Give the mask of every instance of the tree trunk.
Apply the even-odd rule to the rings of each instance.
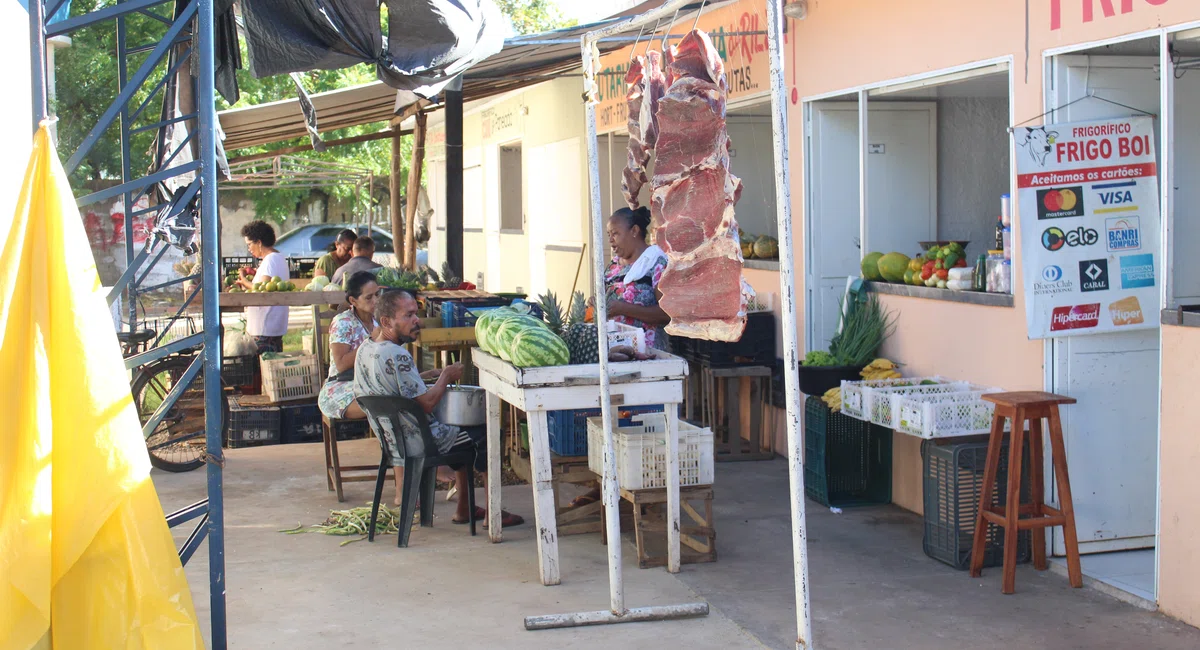
[[[403,223],[401,207],[402,196],[400,186],[400,135],[398,131],[391,137],[391,161],[389,183],[391,228],[395,261],[398,266],[403,266],[407,250],[407,241],[401,239],[400,235],[403,230]]]
[[[421,183],[422,168],[423,164],[427,116],[422,112],[415,115],[416,125],[414,132],[414,144],[408,180],[407,203],[404,244],[405,255],[404,262],[405,269],[416,270],[415,222]]]

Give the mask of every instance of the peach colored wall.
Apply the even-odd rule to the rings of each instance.
[[[790,68],[785,75],[792,98],[790,156],[798,270],[803,268],[802,241],[804,213],[802,111],[799,99],[1000,57],[1012,57],[1013,101],[1017,123],[1043,113],[1043,50],[1200,20],[1200,4],[1192,0],[1133,0],[1129,14],[1120,14],[1122,3],[1085,0],[998,0],[991,2],[965,2],[961,0],[859,0],[852,2],[814,0],[805,21],[789,21],[786,58]],[[1019,248],[1014,255],[1015,308],[992,308],[886,295],[883,302],[899,316],[897,332],[885,347],[884,355],[906,364],[906,374],[939,374],[1012,389],[1040,389],[1043,384],[1043,343],[1026,339]],[[916,512],[922,511],[920,441],[897,433],[893,453],[893,502]],[[1091,22],[1083,22],[1083,5],[1095,6]],[[1052,30],[1052,8],[1059,7],[1059,27]],[[1115,16],[1104,16],[1103,4],[1113,4]],[[803,295],[802,274],[797,279],[797,295]],[[1020,240],[1019,224],[1013,238]],[[1029,31],[1025,28],[1027,3]]]
[[[1160,530],[1158,546],[1160,568],[1158,590],[1159,605],[1163,612],[1200,626],[1200,502],[1195,498],[1200,491],[1200,437],[1192,408],[1200,380],[1200,329],[1164,326],[1162,330],[1162,381],[1160,435]]]

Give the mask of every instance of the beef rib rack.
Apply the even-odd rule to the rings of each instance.
[[[730,144],[725,121],[727,85],[722,62],[706,33],[694,29],[667,53],[667,78],[671,84],[658,104],[652,208],[657,227],[657,242],[667,255],[669,262],[658,287],[662,294],[660,306],[672,319],[666,330],[669,334],[718,341],[739,341],[745,327],[747,298],[753,294],[741,276],[743,263],[734,208],[741,191],[741,181],[730,173]]]
[[[666,79],[661,66],[661,53],[651,50],[644,56],[638,56],[633,59],[625,78],[628,85],[627,98],[629,143],[627,164],[623,172],[622,191],[631,210],[639,207],[638,195],[647,181],[647,168],[656,143],[658,128],[655,115],[659,102],[666,90]]]

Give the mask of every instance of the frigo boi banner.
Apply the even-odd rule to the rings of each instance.
[[[1028,337],[1034,339],[1155,328],[1158,321],[1160,262],[1160,211],[1153,122],[1151,117],[1130,117],[1087,122],[1016,128],[1013,132],[1017,149],[1018,196]]]

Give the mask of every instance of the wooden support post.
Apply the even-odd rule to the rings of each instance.
[[[389,177],[390,217],[393,242],[393,255],[398,265],[403,265],[405,252],[400,247],[398,235],[402,229],[400,175],[401,170],[400,159],[400,135],[396,132],[391,139],[390,175]]]
[[[423,112],[416,115],[416,125],[414,133],[414,143],[407,187],[407,208],[405,220],[404,239],[404,268],[411,270],[416,270],[416,262],[415,223],[420,189],[424,156],[427,116]]]

